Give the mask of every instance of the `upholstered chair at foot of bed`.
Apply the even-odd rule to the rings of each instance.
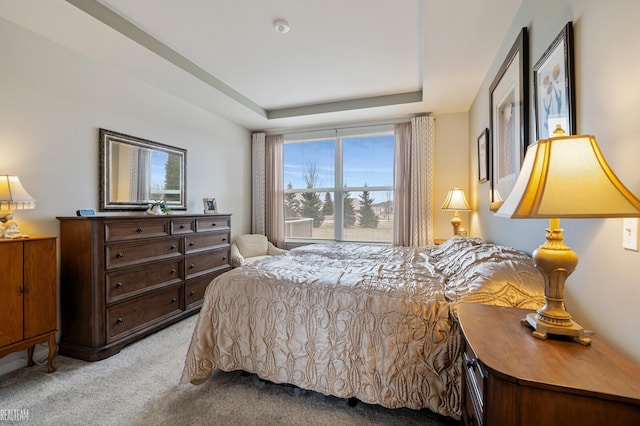
[[[246,263],[252,262],[267,256],[280,255],[286,253],[286,250],[275,247],[264,235],[258,234],[245,234],[238,237],[233,243],[231,247],[231,261],[232,267],[239,267]]]

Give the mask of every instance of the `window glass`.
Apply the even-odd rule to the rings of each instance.
[[[308,141],[303,142],[289,143],[285,144],[284,153],[284,179],[285,187],[291,184],[292,188],[296,189],[313,187],[314,188],[335,187],[335,139],[329,139],[327,140]]]
[[[392,212],[393,204],[393,191],[367,191],[366,189],[362,191],[355,191],[345,192],[343,239],[347,241],[390,242],[393,240],[393,216]]]
[[[288,140],[284,146],[285,220],[285,238],[290,239],[310,239],[371,242],[391,242],[393,237],[393,190],[394,136],[392,131],[387,131],[310,140]]]
[[[366,185],[370,187],[381,186],[393,186],[394,154],[394,136],[392,135],[374,135],[359,137],[351,137],[343,139],[343,178],[344,186],[349,187],[362,187]]]

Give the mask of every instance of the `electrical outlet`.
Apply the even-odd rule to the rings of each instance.
[[[623,248],[629,250],[638,251],[638,218],[624,218],[623,221]]]

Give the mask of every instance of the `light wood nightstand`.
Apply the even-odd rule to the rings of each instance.
[[[640,425],[640,366],[619,353],[594,334],[591,346],[584,346],[574,342],[548,339],[543,341],[532,336],[530,328],[519,323],[529,311],[520,309],[474,304],[463,304],[458,309],[459,320],[466,342],[463,370],[463,405],[462,420],[465,425],[607,425]]]
[[[0,239],[0,268],[2,275],[0,282],[0,300],[2,304],[0,311],[0,357],[16,351],[27,350],[27,366],[34,366],[33,355],[35,344],[48,343],[48,359],[47,364],[48,372],[54,372],[53,361],[57,348],[55,336],[57,329],[56,236],[33,236],[29,238],[9,239]]]

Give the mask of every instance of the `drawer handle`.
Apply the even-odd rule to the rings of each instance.
[[[190,269],[194,269],[195,267],[195,265],[194,264],[190,264],[189,267]]]
[[[176,245],[171,245],[170,248],[171,250],[175,250],[176,249]]]
[[[175,268],[174,268],[172,269],[171,269],[170,273],[173,274],[175,274],[177,272]]]
[[[122,288],[123,286],[122,282],[118,282],[115,286],[117,288]]]
[[[196,295],[196,291],[192,290],[190,293],[190,296],[192,296]]]
[[[222,241],[227,241],[227,239],[228,238],[224,237],[223,236]]]
[[[177,302],[177,300],[175,297],[171,299],[171,303],[173,304]]]
[[[193,246],[196,244],[194,242],[190,242],[189,245],[189,246]]]
[[[124,321],[122,317],[118,317],[120,318],[117,318],[116,323],[118,324],[122,324]]]
[[[211,226],[216,226],[216,225],[215,221],[214,224],[213,222]]]
[[[227,260],[227,256],[223,256],[222,259],[223,260],[227,261],[225,260]]]
[[[119,252],[116,254],[116,258],[123,258],[124,256],[125,255],[121,252]]]
[[[180,229],[184,229],[185,227],[182,223],[180,226]]]
[[[137,227],[137,233],[143,233],[143,228],[139,227],[138,229]]]

